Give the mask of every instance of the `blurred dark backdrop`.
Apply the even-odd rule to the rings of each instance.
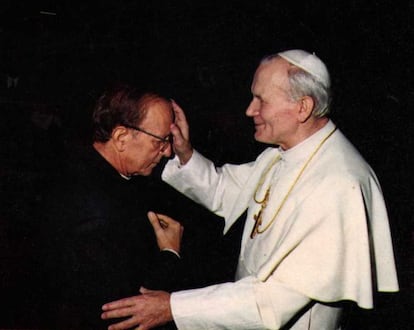
[[[269,1],[138,1],[134,0],[93,2],[73,0],[31,0],[23,1],[3,0],[0,5],[0,194],[0,293],[9,302],[0,319],[0,326],[17,327],[22,319],[30,271],[25,266],[27,253],[31,250],[31,232],[36,225],[32,212],[41,180],[59,166],[59,159],[68,147],[87,143],[91,106],[104,87],[117,81],[127,82],[153,89],[175,99],[186,110],[195,147],[218,163],[251,161],[263,147],[252,140],[253,127],[243,113],[250,99],[250,82],[258,62],[264,55],[288,48],[302,48],[316,53],[328,65],[333,79],[334,100],[332,117],[374,168],[382,184],[389,211],[401,288],[400,294],[379,294],[377,310],[371,311],[354,311],[351,329],[411,329],[413,325],[410,318],[413,294],[413,173],[413,123],[414,93],[413,78],[414,2],[349,0],[345,2],[311,1],[301,2]],[[213,253],[206,260],[233,260],[234,246],[225,241],[226,248],[216,253],[223,242],[219,239],[220,225],[207,225],[207,233],[199,231],[195,236],[199,242],[208,242],[214,237]],[[210,217],[202,210],[197,210],[202,222]],[[183,200],[191,210],[198,208]],[[228,269],[221,274],[224,281]]]

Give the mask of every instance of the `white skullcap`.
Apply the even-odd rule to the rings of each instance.
[[[315,54],[311,54],[303,50],[296,49],[294,50],[290,50],[278,53],[278,55],[294,65],[309,73],[317,79],[321,83],[326,87],[330,87],[330,78],[329,73],[325,65]]]

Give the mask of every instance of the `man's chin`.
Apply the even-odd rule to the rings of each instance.
[[[153,169],[151,168],[152,169],[147,169],[141,173],[139,174],[142,176],[150,176],[152,173]]]
[[[144,170],[142,174],[140,175],[147,176],[148,176],[152,174],[153,170],[157,167],[158,163],[154,163],[152,164]]]
[[[268,144],[270,145],[274,145],[274,143],[265,138],[263,135],[257,132],[256,132],[254,136],[255,140],[256,141],[260,143]]]
[[[132,174],[131,177],[142,176],[148,176],[152,174],[152,170],[153,170],[152,168],[148,168],[146,169]]]
[[[261,142],[264,143],[261,132],[260,131],[256,131],[254,135],[254,137],[257,142]]]

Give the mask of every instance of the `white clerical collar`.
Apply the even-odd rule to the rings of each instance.
[[[281,155],[282,160],[289,162],[296,162],[301,161],[308,156],[327,135],[335,129],[335,125],[330,119],[326,125],[309,137],[294,147],[287,150],[283,150],[279,146],[279,151]]]

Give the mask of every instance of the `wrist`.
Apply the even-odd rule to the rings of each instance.
[[[193,154],[193,149],[191,148],[188,152],[180,154],[177,154],[178,157],[180,162],[180,165],[185,165],[191,158]]]

